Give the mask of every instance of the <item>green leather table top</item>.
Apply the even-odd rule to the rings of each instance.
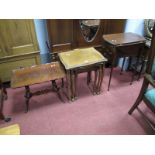
[[[65,69],[72,69],[78,67],[86,66],[91,65],[93,64],[107,61],[107,59],[100,53],[96,50],[93,48],[85,48],[81,49],[76,49],[65,52],[60,53],[58,54],[61,61],[65,67]]]

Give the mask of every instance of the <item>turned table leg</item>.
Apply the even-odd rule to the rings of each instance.
[[[91,81],[91,72],[90,70],[87,74],[87,85],[89,85]]]
[[[101,64],[98,68],[98,73],[99,71],[98,75],[98,79],[97,86],[96,89],[97,87],[96,91],[96,94],[100,94],[100,89],[102,82],[102,66]]]
[[[78,79],[77,81],[78,75],[78,74],[75,70],[75,97],[77,100],[77,87]]]
[[[70,70],[67,70],[66,72],[67,86],[67,95],[70,102],[71,100],[72,92],[71,89],[72,91],[71,86],[71,75]]]
[[[101,74],[101,66],[99,66],[98,71],[99,72],[98,75],[98,80],[97,87],[96,94],[100,94],[100,92],[99,87],[100,89],[101,76],[102,72]]]
[[[57,93],[59,99],[63,102],[65,101],[63,100],[59,90],[61,89],[59,88],[58,87],[55,80],[50,81],[52,82],[52,86],[53,90]],[[62,80],[62,89],[64,84],[63,82],[63,78]]]
[[[32,96],[32,94],[31,94],[29,86],[25,86],[25,98],[26,108],[25,112],[28,112],[29,108],[29,101]]]
[[[76,70],[72,70],[71,73],[71,81],[72,85],[71,83],[72,87],[71,86],[72,89],[72,101],[74,101],[76,99],[77,95],[77,74]]]

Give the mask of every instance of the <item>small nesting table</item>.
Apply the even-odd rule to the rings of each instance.
[[[23,68],[17,69],[12,71],[11,84],[11,88],[25,87],[25,91],[26,107],[26,112],[28,112],[29,106],[29,101],[31,97],[35,95],[39,95],[44,93],[48,93],[50,91],[55,91],[58,95],[59,98],[63,101],[58,88],[55,80],[64,78],[65,76],[65,72],[63,68],[59,62],[53,62],[51,63],[38,65],[30,67]],[[52,83],[52,89],[41,90],[33,93],[30,90],[30,86],[36,84],[42,83],[47,81],[51,81]]]
[[[106,60],[107,62],[107,59],[103,56],[96,50],[93,48],[85,48],[83,49],[77,49],[61,53],[58,54],[60,59],[66,70],[66,77],[68,85],[68,99],[74,101],[77,96],[77,77],[78,73],[84,72],[88,72],[87,81],[87,83],[92,89],[93,94],[99,94],[100,92],[104,74],[104,65]],[[95,75],[93,83],[91,80],[91,71],[95,71]]]

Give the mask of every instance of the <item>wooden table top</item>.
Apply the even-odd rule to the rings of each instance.
[[[14,88],[20,87],[27,86],[31,85],[48,81],[59,79],[65,77],[65,72],[63,68],[59,62],[53,62],[51,63],[43,64],[29,67],[18,69],[12,71],[11,83],[11,87]]]
[[[142,43],[144,42],[145,44],[146,39],[144,37],[134,33],[130,33],[130,32],[128,33],[121,33],[113,34],[103,35],[103,37],[104,41],[105,41],[111,44],[112,45],[116,46],[128,44],[135,43]]]
[[[91,65],[93,64],[103,62],[108,60],[100,53],[95,49],[93,48],[84,48],[82,49],[76,49],[69,51],[61,53],[58,54],[61,61],[65,67],[65,69],[71,69],[79,67]]]

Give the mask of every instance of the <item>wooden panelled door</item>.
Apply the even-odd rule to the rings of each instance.
[[[32,19],[3,19],[5,20],[0,20],[0,78],[1,76],[3,82],[8,81],[10,81],[11,77],[11,71],[14,69],[21,67],[31,66],[39,63],[39,57],[38,46],[35,32],[34,23]]]
[[[37,45],[36,38],[33,31],[34,31],[33,24],[33,20],[28,20],[16,19],[12,20],[6,19],[8,20],[0,20],[0,36],[1,34],[0,41],[1,52],[0,54],[1,58],[2,56],[17,55],[23,53],[32,52],[37,50],[38,49]]]

